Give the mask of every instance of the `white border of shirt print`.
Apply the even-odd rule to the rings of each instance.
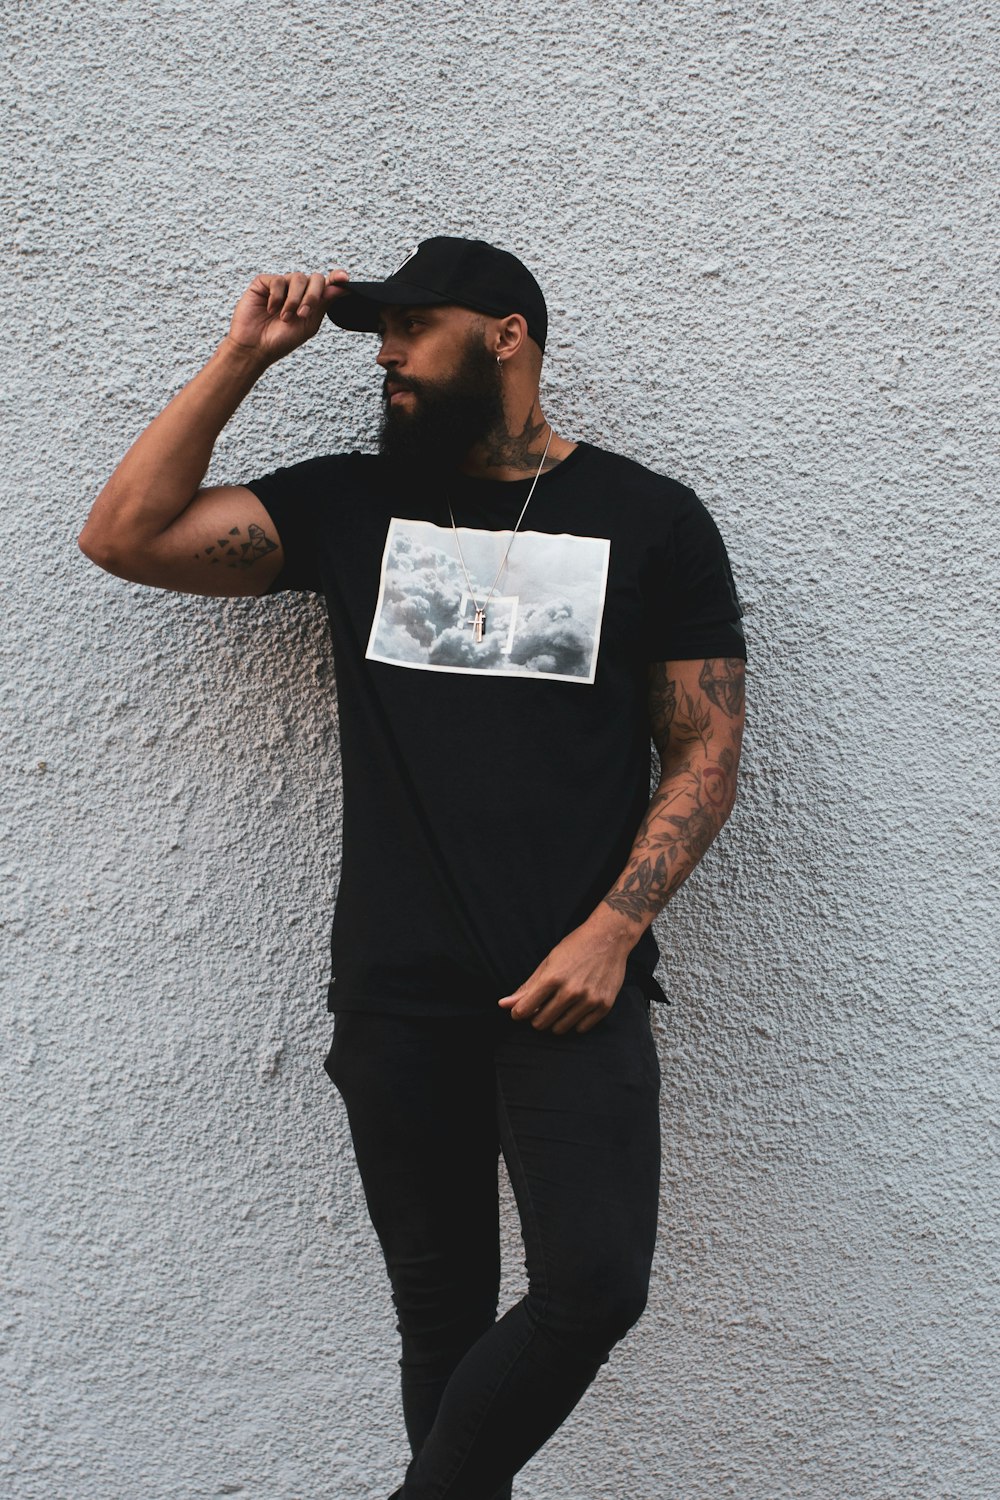
[[[610,558],[610,538],[584,537],[576,533],[527,531],[518,532],[514,547],[523,539],[538,537],[550,541],[561,539],[575,542],[586,541],[602,544],[603,558],[599,581],[599,594],[596,620],[588,675],[525,670],[521,668],[496,666],[480,668],[409,661],[377,652],[374,645],[380,624],[384,598],[387,567],[397,525],[421,525],[446,535],[445,530],[421,518],[392,516],[389,521],[380,565],[379,586],[365,653],[366,659],[405,669],[464,675],[509,677],[535,681],[558,681],[592,686],[595,680],[603,626]],[[458,527],[460,532],[477,531],[499,539],[510,537],[511,531],[483,528]]]

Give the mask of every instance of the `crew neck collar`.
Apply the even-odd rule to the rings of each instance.
[[[530,487],[534,480],[534,476],[513,480],[496,479],[457,472],[445,482],[450,489],[493,496],[499,499],[508,494],[514,495]],[[589,445],[581,441],[577,441],[576,447],[553,467],[543,472],[538,478],[538,492],[558,482],[559,476],[575,467],[584,452],[589,449]]]

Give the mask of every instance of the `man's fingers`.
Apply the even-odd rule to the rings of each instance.
[[[349,273],[341,268],[332,269],[327,275],[324,296],[326,300],[330,300],[334,297],[342,295],[349,291]]]
[[[298,308],[298,316],[307,317],[322,305],[325,277],[320,273],[314,273],[309,276],[301,299]]]
[[[604,1019],[608,1012],[605,1007],[599,1007],[576,1024],[575,1030],[580,1033],[586,1032],[592,1029],[596,1026]]]
[[[573,1029],[580,1031],[587,1029],[580,1024],[585,1018],[590,1016],[593,1009],[592,1002],[581,1000],[567,1010],[563,1014],[552,1027],[553,1034],[561,1035]],[[597,1012],[597,1018],[604,1012]]]
[[[544,987],[538,986],[536,981],[528,980],[510,995],[501,999],[501,1004],[509,1007],[512,1018],[519,1020],[532,1014],[538,1007],[546,992]]]
[[[291,323],[312,316],[336,297],[345,294],[350,275],[340,267],[325,275],[321,272],[259,275],[253,284],[253,290],[265,296],[265,312],[268,318],[276,318],[285,323]]]
[[[268,278],[268,295],[266,309],[268,316],[272,316],[280,312],[285,300],[288,282],[285,276],[275,275]]]
[[[291,321],[296,317],[301,299],[307,284],[307,277],[301,273],[293,273],[288,279],[285,299],[280,316],[283,321]]]
[[[556,993],[549,998],[531,1018],[531,1025],[537,1029],[547,1029],[565,1013],[568,1008],[576,1006],[580,997],[574,994],[562,995]]]
[[[530,1019],[532,1027],[539,1030],[552,1029],[553,1033],[561,1035],[573,1029],[583,1032],[591,1029],[601,1021],[611,1007],[598,999],[577,993],[560,994],[557,988],[553,994],[552,982],[528,982],[509,996],[503,997],[499,1003],[508,1008],[513,1020]]]

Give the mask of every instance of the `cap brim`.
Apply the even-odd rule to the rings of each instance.
[[[449,299],[444,295],[421,288],[396,277],[391,277],[381,282],[348,282],[348,292],[335,299],[327,310],[327,315],[336,325],[347,330],[377,332],[380,307],[387,305],[410,306],[447,305]]]

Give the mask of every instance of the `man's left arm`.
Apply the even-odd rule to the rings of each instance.
[[[524,984],[498,1002],[516,1019],[530,1018],[533,1026],[560,1034],[573,1029],[583,1033],[599,1023],[613,1005],[622,986],[629,953],[678,888],[691,873],[728,818],[735,800],[737,771],[744,727],[744,661],[738,657],[659,662],[650,666],[648,703],[651,733],[660,758],[660,778],[623,871],[590,917],[555,946]]]

